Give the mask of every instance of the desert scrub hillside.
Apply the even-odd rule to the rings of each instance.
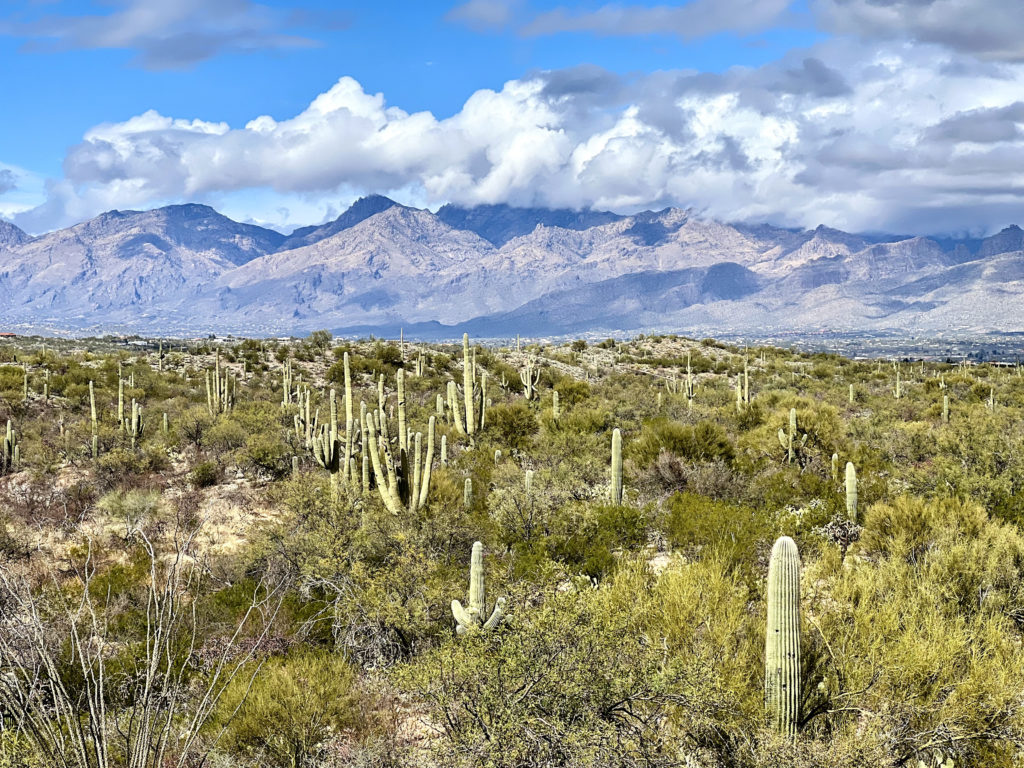
[[[847,359],[670,337],[508,348],[338,340],[318,331],[306,339],[143,343],[17,339],[0,345],[0,766],[91,768],[389,766],[668,766],[749,768],[773,766],[1019,766],[1024,764],[1024,535],[1024,377],[1012,368]]]

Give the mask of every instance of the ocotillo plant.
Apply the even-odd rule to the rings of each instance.
[[[848,518],[852,522],[857,522],[857,517],[858,494],[856,469],[852,462],[847,462],[845,473],[846,505]]]
[[[622,471],[622,439],[620,429],[614,428],[612,435],[611,478],[611,498],[612,504],[618,506],[622,504],[623,496]]]
[[[478,627],[484,630],[494,629],[504,616],[505,598],[498,598],[489,619],[483,621],[486,610],[483,563],[483,544],[478,541],[473,544],[470,569],[470,583],[468,604],[465,608],[458,600],[453,600],[451,604],[452,613],[457,623],[456,632],[460,635]]]
[[[800,686],[800,562],[797,546],[791,538],[783,536],[775,542],[770,556],[767,589],[767,617],[765,655],[765,702],[769,720],[777,731],[791,737],[795,736],[799,716]]]

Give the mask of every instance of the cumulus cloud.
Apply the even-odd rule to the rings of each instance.
[[[417,205],[497,203],[630,211],[664,205],[691,206],[725,220],[762,220],[809,227],[822,223],[847,229],[931,232],[989,229],[1009,223],[1024,201],[1024,147],[1022,93],[1024,66],[953,68],[950,56],[931,46],[867,47],[850,39],[830,41],[765,66],[714,73],[679,71],[625,77],[593,66],[529,73],[497,90],[478,90],[454,116],[442,120],[427,112],[405,112],[346,76],[287,121],[262,116],[242,126],[145,113],[126,121],[95,126],[66,155],[63,178],[49,182],[46,203],[19,216],[18,223],[33,231],[69,223],[115,207],[137,207],[186,200],[216,203],[237,195],[259,196],[261,208],[249,216],[272,222],[280,209],[305,210],[358,193],[383,192]],[[283,226],[306,222],[276,221]]]
[[[592,11],[574,12],[562,7],[537,15],[520,30],[525,36],[539,36],[567,32],[587,32],[607,36],[665,34],[675,35],[688,40],[728,31],[744,33],[759,31],[778,21],[794,0],[691,0],[682,6],[650,6],[609,4]]]
[[[98,49],[113,49],[134,51],[137,64],[150,69],[172,69],[185,68],[224,52],[245,53],[263,50],[276,50],[317,45],[313,39],[286,31],[294,27],[307,25],[312,18],[302,10],[286,15],[251,0],[112,0],[102,5],[115,5],[114,11],[81,15],[51,13],[28,21],[0,23],[0,34],[26,39],[26,49],[36,51]]]
[[[941,44],[954,50],[988,59],[1018,62],[1024,61],[1024,14],[1019,3],[1005,0],[813,0],[812,7],[826,28],[842,34],[854,34],[873,39],[909,38],[920,42]]]

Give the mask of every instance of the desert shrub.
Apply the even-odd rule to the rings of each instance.
[[[657,458],[661,451],[666,451],[690,461],[707,461],[722,460],[728,462],[734,458],[735,450],[724,428],[714,422],[704,421],[692,426],[659,418],[645,424],[640,436],[629,444],[628,454],[640,467],[650,466]]]
[[[196,464],[189,473],[189,482],[193,488],[203,488],[213,486],[217,484],[221,481],[223,475],[223,471],[219,463],[215,460],[208,460]]]
[[[511,404],[498,404],[489,409],[486,416],[487,431],[501,444],[509,449],[521,450],[527,447],[539,430],[539,425],[536,418],[530,408],[522,400]]]

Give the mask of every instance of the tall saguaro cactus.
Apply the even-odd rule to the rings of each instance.
[[[623,495],[622,476],[622,440],[620,428],[613,429],[612,440],[611,471],[611,500],[614,505],[618,506],[622,504]]]
[[[765,655],[765,704],[769,719],[777,731],[791,737],[795,737],[799,714],[800,688],[800,562],[797,545],[790,537],[782,536],[774,543],[770,558],[767,588],[767,617]]]
[[[795,408],[791,408],[789,414],[788,433],[780,428],[778,434],[778,438],[780,443],[783,448],[787,449],[787,463],[793,463],[797,450],[805,446],[807,442],[808,436],[805,432],[799,440],[797,438],[797,413]]]
[[[483,621],[486,611],[483,563],[483,544],[478,541],[473,544],[471,557],[470,574],[470,584],[468,605],[464,607],[458,600],[452,600],[451,609],[457,624],[456,630],[459,635],[478,627],[487,630],[493,629],[500,622],[504,615],[505,598],[498,598],[489,619]]]
[[[858,493],[856,468],[852,462],[847,462],[846,466],[845,475],[846,505],[848,518],[852,522],[857,522],[857,517]]]
[[[94,382],[90,380],[89,385],[91,420],[91,430],[92,438],[91,442],[92,456],[94,460],[98,458],[99,448],[98,425],[97,412],[94,388]]]

